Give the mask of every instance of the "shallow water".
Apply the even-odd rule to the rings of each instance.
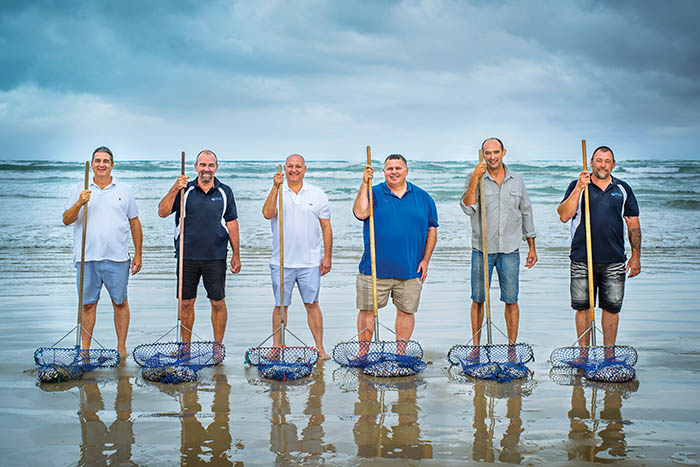
[[[654,270],[629,281],[618,343],[635,346],[640,355],[637,381],[620,385],[593,383],[563,374],[549,374],[548,354],[556,347],[569,345],[575,340],[568,300],[565,260],[547,261],[522,274],[522,314],[520,340],[532,344],[536,357],[532,379],[504,384],[468,381],[445,361],[449,346],[466,341],[467,283],[462,266],[442,250],[431,263],[431,276],[425,287],[414,337],[424,348],[429,367],[419,376],[392,380],[369,378],[329,361],[318,365],[309,379],[286,383],[262,381],[256,369],[243,366],[244,348],[256,345],[269,334],[271,304],[265,257],[244,257],[247,273],[227,280],[229,320],[226,338],[227,358],[221,366],[200,371],[200,382],[169,387],[145,382],[131,357],[118,368],[89,372],[78,382],[38,386],[30,355],[36,347],[53,343],[73,325],[76,307],[71,289],[73,278],[60,271],[49,281],[35,275],[2,287],[5,323],[0,333],[4,359],[0,364],[0,413],[4,464],[15,465],[34,459],[52,465],[81,464],[87,465],[112,464],[166,465],[175,463],[229,465],[310,464],[355,465],[378,461],[420,460],[437,464],[485,461],[538,465],[590,461],[645,465],[697,462],[700,446],[697,435],[700,416],[697,391],[700,369],[700,330],[696,304],[700,257],[685,257],[683,282],[673,266],[650,254],[646,260]],[[128,347],[154,341],[174,324],[176,305],[171,277],[136,276],[131,285],[132,320]],[[354,259],[338,259],[322,290],[327,348],[354,335]],[[115,345],[110,308],[100,303],[95,335],[106,347]],[[305,341],[311,340],[297,295],[290,310],[290,328]],[[206,303],[200,302],[195,332],[206,338],[211,334]],[[500,303],[494,300],[494,324],[504,328]],[[394,313],[385,308],[379,319],[391,328]],[[41,292],[30,298],[27,290]]]

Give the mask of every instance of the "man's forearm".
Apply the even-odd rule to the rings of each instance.
[[[639,257],[641,254],[641,245],[642,239],[641,228],[634,228],[628,230],[628,236],[633,256],[636,253]]]
[[[363,220],[369,217],[369,198],[367,188],[367,183],[363,181],[359,189],[353,205],[353,213],[358,219]]]
[[[575,214],[578,206],[578,201],[581,194],[582,189],[576,188],[572,192],[567,199],[560,204],[557,209],[557,213],[559,214],[561,222],[566,222],[572,218]]]
[[[476,194],[479,181],[479,178],[471,178],[468,186],[466,191],[463,196],[462,201],[466,206],[470,206],[476,204],[477,200]]]
[[[330,223],[330,219],[320,219],[321,228],[322,232],[324,247],[324,257],[331,259],[332,255],[332,249],[333,241],[332,228]]]
[[[134,218],[129,220],[131,228],[132,238],[134,246],[134,252],[136,256],[141,256],[142,254],[143,237],[142,226],[138,218]]]
[[[437,229],[434,227],[429,227],[428,234],[426,241],[425,250],[423,259],[426,263],[430,261],[433,252],[436,244],[437,236]]]
[[[272,219],[277,213],[277,199],[279,192],[279,188],[275,185],[273,185],[265,201],[262,209],[262,213],[265,219]]]
[[[80,210],[82,205],[78,199],[74,205],[64,211],[63,216],[63,222],[65,226],[70,225],[74,223],[77,219]]]

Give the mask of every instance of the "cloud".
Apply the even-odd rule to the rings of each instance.
[[[700,141],[699,34],[694,26],[698,10],[692,1],[673,2],[673,9],[650,2],[507,2],[398,1],[388,2],[260,1],[252,2],[11,2],[0,7],[0,64],[4,71],[0,78],[0,134],[7,143],[1,158],[34,158],[49,141],[57,158],[73,158],[77,147],[100,145],[103,140],[120,141],[130,158],[160,158],[186,148],[215,147],[234,158],[271,158],[297,150],[312,158],[354,158],[367,143],[387,152],[404,152],[416,158],[449,159],[471,158],[476,147],[487,135],[503,136],[514,158],[561,158],[576,153],[577,142],[582,136],[616,147],[616,153],[638,158],[663,151],[681,157],[696,157]]]

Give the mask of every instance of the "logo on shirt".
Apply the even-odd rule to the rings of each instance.
[[[221,201],[222,199],[222,197],[218,196],[220,197],[214,197],[210,198],[212,202],[213,201]]]
[[[616,197],[622,197],[622,194],[620,192],[616,191],[614,192],[613,192],[609,195]]]

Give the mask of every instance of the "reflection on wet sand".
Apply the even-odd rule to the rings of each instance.
[[[416,377],[402,378],[399,382],[383,379],[373,378],[358,374],[358,401],[355,405],[354,413],[358,418],[353,428],[353,432],[358,451],[357,456],[366,458],[381,457],[387,458],[428,459],[433,458],[433,448],[430,441],[421,440],[420,427],[418,423],[420,409],[417,403],[418,380]],[[396,424],[389,427],[385,426],[387,415],[392,419],[395,413]],[[395,399],[391,404],[391,414],[387,414],[387,399]]]
[[[307,420],[307,426],[301,430],[301,438],[299,438],[297,426],[286,418],[292,413],[287,391],[289,383],[281,382],[270,382],[270,389],[269,394],[272,401],[271,411],[270,444],[270,451],[276,454],[276,463],[283,465],[289,463],[315,464],[323,463],[322,453],[329,451],[335,452],[335,447],[331,444],[324,444],[324,431],[322,423],[326,420],[322,408],[322,400],[325,392],[324,371],[324,361],[317,364],[310,378],[312,383],[308,386],[308,394],[304,410]]]
[[[622,405],[622,391],[604,390],[603,409],[600,413],[600,418],[596,417],[596,409],[598,388],[594,386],[591,391],[591,407],[588,411],[584,389],[583,385],[575,385],[572,392],[571,409],[569,413],[570,425],[569,437],[570,443],[567,449],[569,460],[578,459],[594,462],[611,463],[627,457],[627,446],[623,429],[621,409]],[[599,424],[604,422],[605,428],[598,432]],[[601,443],[596,438],[596,434],[601,438]]]
[[[185,392],[179,395],[181,410],[181,464],[186,465],[199,465],[203,464],[224,465],[234,465],[228,456],[232,443],[229,426],[230,407],[229,402],[231,387],[225,374],[213,374],[214,385],[210,388],[200,384],[192,391]],[[200,414],[202,407],[199,401],[200,394],[213,393],[211,408],[213,419],[205,429],[200,421]]]
[[[518,449],[520,440],[520,436],[523,431],[521,415],[523,390],[520,382],[500,383],[474,380],[473,384],[474,396],[474,429],[473,460],[481,461],[494,462],[497,449],[493,445],[496,420],[494,416],[494,410],[496,394],[488,390],[495,384],[513,386],[514,391],[509,391],[506,403],[506,416],[509,422],[500,443],[501,448],[498,454],[498,461],[518,464],[524,459]],[[488,416],[488,426],[486,421]]]
[[[134,442],[133,421],[131,417],[132,391],[132,385],[129,375],[120,370],[117,385],[117,392],[114,403],[116,419],[107,427],[97,413],[105,410],[104,404],[101,392],[96,381],[90,380],[78,385],[80,397],[80,408],[79,417],[81,428],[80,460],[77,465],[101,465],[105,464],[124,465],[136,465],[131,461],[132,451],[132,446]]]

